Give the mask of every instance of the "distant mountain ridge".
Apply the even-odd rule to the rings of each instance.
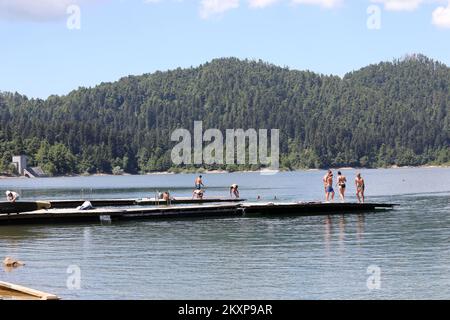
[[[289,169],[346,166],[372,167],[398,165],[444,164],[450,162],[450,67],[421,55],[413,55],[399,60],[371,65],[347,74],[343,78],[284,68],[260,61],[242,60],[234,58],[215,59],[198,67],[126,77],[112,83],[103,83],[93,88],[80,88],[64,96],[50,96],[47,100],[34,99],[15,93],[0,93],[0,171],[7,171],[12,154],[27,153],[31,165],[38,165],[51,174],[108,172],[124,170],[131,173],[169,170],[174,167],[170,159],[170,152],[175,143],[170,141],[170,133],[177,128],[192,129],[194,120],[202,120],[205,129],[252,128],[280,128],[281,166]],[[255,169],[259,166],[203,166],[210,169]]]

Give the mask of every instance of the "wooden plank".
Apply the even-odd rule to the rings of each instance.
[[[17,285],[1,281],[0,282],[0,289],[1,289],[5,292],[11,292],[12,296],[14,296],[14,293],[18,293],[17,297],[20,298],[24,298],[23,295],[27,295],[31,297],[37,298],[41,300],[59,300],[59,297],[55,295],[44,292],[26,287],[25,286]]]

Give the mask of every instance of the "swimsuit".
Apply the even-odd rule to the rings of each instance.
[[[339,188],[340,187],[344,189],[346,188],[346,186],[345,179],[340,177],[338,181]]]
[[[201,188],[201,184],[195,184],[195,188],[198,190],[202,189]]]
[[[332,186],[327,186],[326,191],[327,192],[329,193],[334,192],[334,188],[333,190]]]

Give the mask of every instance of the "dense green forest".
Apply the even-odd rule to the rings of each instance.
[[[0,172],[12,171],[10,164],[12,155],[27,154],[31,165],[39,165],[51,175],[104,172],[111,173],[127,172],[131,173],[186,169],[173,167],[170,156],[171,149],[177,143],[170,141],[171,132],[178,127],[192,130],[194,120],[202,120],[204,129],[213,128],[224,130],[230,128],[280,128],[281,167],[289,169],[348,166],[375,167],[398,165],[448,164],[450,160],[450,67],[420,55],[413,55],[399,60],[372,65],[347,74],[343,78],[283,68],[260,61],[239,60],[234,58],[217,59],[198,67],[127,77],[113,83],[103,83],[93,88],[80,88],[64,96],[51,96],[45,100],[28,98],[17,93],[0,93]],[[203,167],[207,169],[255,169],[259,166],[213,165]]]

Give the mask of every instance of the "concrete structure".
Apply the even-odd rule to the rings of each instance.
[[[39,167],[29,167],[24,170],[24,174],[22,174],[26,177],[31,178],[46,177],[46,175],[43,170]]]
[[[19,175],[24,175],[24,171],[27,167],[27,157],[24,155],[20,155],[18,156],[13,156],[12,161],[12,163],[16,168]]]
[[[24,176],[30,178],[44,177],[46,176],[42,169],[39,167],[27,167],[27,158],[24,154],[19,156],[13,156],[12,161],[12,163],[16,168],[19,175]]]

